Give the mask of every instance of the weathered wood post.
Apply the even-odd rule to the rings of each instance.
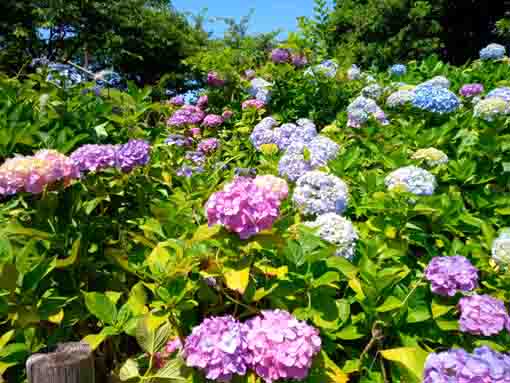
[[[88,344],[77,342],[59,343],[53,352],[32,354],[27,361],[26,365],[28,381],[30,383],[95,383],[95,373],[94,356]]]

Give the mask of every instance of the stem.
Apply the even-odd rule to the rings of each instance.
[[[169,320],[171,324],[175,329],[177,332],[177,334],[182,345],[184,345],[185,341],[185,337],[173,314],[171,313],[169,316]]]
[[[383,376],[383,379],[384,383],[388,383],[389,382],[388,379],[387,374],[384,363],[383,359],[379,356],[379,360],[380,364],[381,372]]]

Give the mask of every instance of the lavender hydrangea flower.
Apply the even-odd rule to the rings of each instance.
[[[299,119],[295,124],[289,123],[276,127],[278,123],[271,117],[266,117],[255,126],[250,137],[251,141],[256,148],[260,150],[260,147],[265,144],[276,144],[280,150],[285,150],[292,142],[310,142],[317,134],[315,125],[311,120],[305,119]]]
[[[191,137],[187,137],[183,135],[179,134],[170,134],[165,141],[165,144],[170,145],[175,145],[179,147],[184,147],[191,146],[193,142],[193,140]]]
[[[390,74],[396,76],[400,77],[405,75],[407,71],[407,67],[405,65],[401,64],[393,64],[389,69]]]
[[[293,379],[302,380],[307,377],[312,364],[313,358],[321,350],[321,341],[318,330],[304,322],[298,320],[289,313],[281,310],[266,310],[256,317],[248,321],[247,345],[252,357],[251,365],[257,375],[267,383],[271,383],[280,379]]]
[[[498,98],[503,100],[507,102],[508,104],[510,101],[510,87],[501,87],[491,90],[487,95],[487,99],[494,98]]]
[[[348,193],[348,188],[344,181],[337,177],[320,171],[310,171],[303,174],[297,181],[293,196],[293,200],[305,215],[319,215],[334,212],[341,214],[347,206],[349,198]]]
[[[73,152],[70,157],[76,164],[81,172],[86,172],[90,171],[95,172],[107,168],[111,168],[115,166],[116,162],[116,155],[117,147],[113,145],[84,145]]]
[[[317,235],[324,240],[337,246],[336,255],[344,258],[351,259],[354,257],[356,243],[358,236],[351,221],[335,213],[326,213],[317,217],[315,221],[305,222],[305,225],[312,228],[317,228]]]
[[[203,95],[198,98],[196,106],[201,109],[203,110],[203,109],[207,108],[208,104],[208,97],[207,95]]]
[[[425,364],[423,383],[455,383],[459,382],[458,377],[459,373],[463,368],[468,357],[469,356],[467,352],[461,349],[455,349],[444,352],[428,354]]]
[[[315,168],[326,166],[328,162],[336,158],[338,155],[340,148],[338,144],[327,137],[320,135],[316,135],[310,142],[307,147],[310,152],[310,165]]]
[[[214,71],[210,71],[207,76],[207,84],[214,87],[220,87],[224,85],[225,84],[225,80],[221,78],[219,74],[218,73]]]
[[[300,53],[293,53],[291,56],[291,61],[293,65],[297,68],[301,68],[307,65],[308,63],[308,61],[305,55]]]
[[[250,83],[250,87],[246,90],[250,95],[256,99],[264,102],[265,103],[269,103],[271,99],[271,89],[272,83],[267,81],[262,78],[258,77],[251,80]]]
[[[258,110],[263,108],[265,107],[265,103],[263,101],[256,99],[248,99],[242,103],[242,108],[243,110],[248,109],[254,109]]]
[[[456,256],[434,257],[428,265],[425,271],[425,277],[431,284],[431,291],[437,294],[447,296],[453,296],[459,291],[470,291],[476,288],[478,281],[478,271],[467,258],[458,255]]]
[[[375,100],[379,99],[382,95],[384,91],[383,87],[376,83],[375,83],[368,85],[361,90],[361,92],[362,96]]]
[[[231,316],[226,316],[220,317],[213,317],[207,318],[198,326],[193,328],[192,332],[187,338],[183,350],[183,354],[187,366],[199,368],[204,371],[207,379],[215,380],[225,382],[230,381],[234,375],[245,375],[248,367],[251,361],[251,356],[248,349],[247,338],[247,333],[248,329],[245,325],[240,323]]]
[[[130,140],[125,144],[121,145],[118,149],[116,155],[116,166],[122,171],[126,173],[132,171],[135,167],[142,166],[146,165],[150,160],[150,146],[148,142],[144,140]]]
[[[185,159],[190,161],[197,165],[204,165],[206,161],[206,156],[204,152],[200,151],[187,151],[185,155]]]
[[[307,172],[313,169],[310,163],[310,160],[305,158],[305,152],[308,150],[305,144],[301,142],[296,142],[290,145],[284,154],[279,161],[278,165],[278,169],[279,175],[285,177],[293,182]]]
[[[411,159],[421,160],[425,160],[428,166],[432,167],[435,166],[448,163],[448,156],[442,151],[432,147],[418,150],[412,155]]]
[[[470,98],[479,95],[484,92],[484,88],[482,84],[476,83],[472,84],[464,84],[459,91],[460,95],[466,98]]]
[[[406,191],[418,195],[432,195],[437,185],[435,176],[429,172],[416,166],[407,166],[398,169],[390,173],[385,179],[385,183],[389,191],[397,188],[402,188]]]
[[[506,52],[506,49],[503,45],[493,43],[480,50],[480,59],[483,60],[497,60],[501,59],[505,56]]]
[[[496,98],[488,98],[481,100],[475,104],[473,111],[474,117],[482,119],[489,122],[493,121],[497,118],[507,116],[510,112],[510,103],[506,102],[504,99],[495,97]]]
[[[222,117],[224,121],[228,121],[233,116],[233,112],[229,109],[225,109],[227,110],[224,110],[221,116]]]
[[[374,118],[382,124],[385,125],[389,123],[386,118],[384,113],[374,100],[361,96],[359,96],[350,103],[347,109],[348,115],[348,121],[347,126],[356,128],[360,127],[368,121],[370,117]]]
[[[496,262],[501,265],[508,266],[510,265],[510,228],[506,228],[501,231],[500,235],[493,241],[491,250],[492,258]]]
[[[175,175],[179,176],[189,178],[196,174],[204,173],[205,169],[201,166],[190,166],[185,164],[178,168]]]
[[[247,79],[253,79],[256,75],[256,71],[252,69],[248,69],[244,71],[244,74]]]
[[[219,147],[220,145],[220,141],[216,138],[208,138],[203,140],[198,144],[197,149],[198,151],[202,152],[207,155],[212,153],[216,151]]]
[[[275,137],[273,127],[277,126],[278,122],[272,117],[266,117],[260,121],[254,128],[250,136],[250,140],[254,146],[258,149],[265,144],[270,144],[275,143]]]
[[[394,108],[409,104],[414,100],[415,96],[414,90],[398,90],[395,92],[391,93],[388,97],[386,101],[386,105],[390,108]]]
[[[183,95],[178,95],[173,97],[168,101],[168,103],[173,106],[182,106],[185,104],[185,100]]]
[[[185,106],[173,113],[173,114],[168,120],[166,125],[176,127],[181,127],[190,124],[198,124],[205,118],[205,113],[199,108],[195,106],[191,105],[185,105]]]
[[[349,69],[347,72],[347,76],[349,80],[359,80],[361,77],[361,71],[357,65],[353,64]]]
[[[198,127],[193,127],[191,128],[190,128],[186,134],[187,134],[192,137],[200,137],[201,135],[201,129]]]
[[[487,295],[474,295],[461,298],[458,305],[461,313],[459,321],[461,331],[477,335],[491,336],[499,333],[505,328],[510,332],[510,318],[504,303],[500,300]]]
[[[202,126],[209,128],[214,128],[219,126],[223,124],[224,120],[223,120],[222,116],[214,114],[209,114],[203,119],[202,124]]]
[[[275,63],[279,64],[280,63],[285,63],[289,62],[291,57],[290,53],[288,49],[280,48],[276,48],[271,51],[271,60]]]
[[[460,108],[460,101],[457,96],[446,88],[435,86],[417,86],[415,90],[415,96],[412,103],[417,108],[431,112],[441,114],[452,113]]]

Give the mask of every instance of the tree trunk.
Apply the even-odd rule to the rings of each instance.
[[[58,344],[54,352],[42,353],[38,353],[30,356],[26,364],[28,383],[95,383],[95,373],[94,358],[92,352],[87,344],[76,342]]]

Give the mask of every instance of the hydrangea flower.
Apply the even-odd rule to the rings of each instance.
[[[338,144],[332,140],[325,136],[321,135],[316,135],[310,142],[307,146],[310,153],[310,165],[314,168],[326,166],[328,162],[336,158],[338,155],[340,148]]]
[[[132,171],[135,167],[142,166],[146,165],[150,160],[150,146],[148,142],[144,140],[130,140],[125,144],[121,145],[118,149],[116,155],[116,166],[122,171],[126,173]]]
[[[317,131],[315,125],[311,120],[305,119],[299,119],[296,124],[288,123],[277,127],[277,122],[271,117],[266,117],[255,126],[250,137],[252,144],[258,149],[265,144],[276,144],[280,150],[285,150],[291,143],[299,141],[304,143],[312,140],[317,135]]]
[[[225,80],[220,77],[219,73],[218,73],[214,71],[210,71],[207,76],[207,84],[214,87],[220,87],[224,85],[225,84]]]
[[[113,145],[83,145],[72,153],[69,157],[74,161],[80,172],[86,172],[90,171],[95,172],[107,168],[111,168],[115,166],[116,162],[116,157],[117,147]]]
[[[253,181],[256,186],[270,194],[272,194],[273,197],[282,201],[288,197],[288,187],[287,182],[283,179],[279,177],[272,175],[260,175],[255,177]]]
[[[500,234],[493,242],[491,251],[492,257],[497,263],[506,266],[510,265],[510,229],[506,227]]]
[[[308,61],[305,55],[300,53],[293,53],[291,56],[291,61],[294,66],[298,68],[301,68],[307,65],[308,63]]]
[[[171,145],[175,145],[180,147],[184,147],[192,145],[193,141],[192,137],[187,137],[183,135],[179,134],[170,134],[165,141],[165,144]]]
[[[439,75],[441,76],[436,76],[418,85],[417,87],[426,87],[430,86],[444,88],[449,88],[450,86],[450,81],[444,76]]]
[[[206,115],[202,122],[202,126],[204,127],[211,128],[215,128],[223,124],[224,120],[223,120],[222,116],[214,114],[210,114]]]
[[[492,98],[498,98],[502,99],[508,103],[509,101],[510,103],[510,87],[500,87],[494,89],[487,94],[487,99]]]
[[[350,103],[347,109],[348,115],[348,119],[347,126],[356,128],[360,127],[368,121],[370,117],[374,118],[382,124],[385,125],[389,123],[386,118],[384,113],[374,100],[361,96],[359,96]]]
[[[209,225],[220,224],[230,231],[238,234],[241,239],[246,239],[254,235],[263,230],[271,228],[273,223],[278,217],[281,200],[275,197],[275,193],[269,191],[264,187],[260,187],[254,182],[252,178],[242,177],[236,177],[234,181],[224,186],[223,190],[215,193],[208,200],[205,208],[208,219]]]
[[[202,166],[190,166],[185,164],[178,168],[175,175],[189,178],[194,174],[199,174],[204,172],[204,170]]]
[[[197,148],[198,151],[202,152],[207,155],[212,153],[216,151],[219,147],[220,145],[220,141],[216,138],[207,138],[198,143]]]
[[[398,90],[395,92],[391,93],[388,97],[386,101],[386,105],[391,108],[394,108],[402,106],[406,104],[409,104],[414,100],[415,96],[414,90]]]
[[[402,188],[406,191],[418,195],[432,195],[436,187],[436,180],[434,175],[425,170],[415,166],[407,166],[398,169],[390,173],[385,179],[385,184],[389,190],[397,188]]]
[[[499,98],[486,98],[476,103],[474,107],[473,112],[474,117],[482,119],[486,121],[490,122],[497,118],[505,116],[510,114],[510,104],[503,99]]]
[[[168,103],[173,106],[182,106],[185,104],[185,100],[183,95],[178,95],[173,97],[168,101]]]
[[[251,79],[255,77],[256,75],[256,71],[252,69],[248,69],[244,71],[244,74],[247,79]]]
[[[208,104],[208,97],[207,95],[203,95],[199,97],[196,104],[197,107],[203,110],[203,109],[207,108]]]
[[[431,289],[434,293],[445,296],[453,296],[459,291],[470,291],[476,288],[478,281],[478,271],[471,263],[468,259],[462,256],[456,255],[457,256],[434,257],[428,265],[425,271],[425,277],[431,284]]]
[[[359,67],[357,65],[353,64],[349,69],[347,72],[347,76],[349,80],[359,80],[361,77],[361,71]]]
[[[314,170],[304,173],[297,181],[293,196],[293,200],[305,215],[321,215],[331,212],[335,212],[339,214],[343,213],[347,206],[349,198],[348,195],[348,188],[344,181],[337,177],[323,172]]]
[[[270,88],[273,84],[259,77],[251,80],[250,82],[250,86],[247,91],[253,97],[264,102],[265,103],[269,103],[271,99],[271,92]]]
[[[291,55],[288,49],[280,48],[276,48],[271,51],[271,60],[275,63],[286,63],[290,61],[291,57]]]
[[[448,163],[448,156],[442,151],[432,147],[429,148],[417,150],[412,156],[411,158],[417,160],[425,160],[428,166],[432,167],[435,166]]]
[[[325,76],[331,78],[335,77],[338,70],[338,65],[335,61],[331,60],[326,60],[320,64],[306,70],[305,74],[310,74],[312,75],[316,73],[320,73]]]
[[[510,357],[506,355],[493,350],[487,346],[483,346],[475,349],[471,355],[462,349],[454,349],[439,353],[432,353],[428,355],[425,365],[423,383],[479,383],[483,382],[498,383],[504,383],[510,380]]]
[[[321,349],[321,339],[317,330],[304,322],[298,320],[289,313],[281,310],[266,310],[256,317],[248,321],[247,345],[252,359],[251,366],[257,375],[267,383],[271,383],[280,379],[291,379],[302,380],[307,377],[312,364],[313,358]]]
[[[258,110],[263,108],[265,107],[265,103],[263,101],[256,99],[251,99],[244,101],[242,104],[242,108],[243,110],[248,109],[254,109]]]
[[[510,332],[510,318],[504,303],[500,300],[487,295],[474,295],[461,298],[458,305],[461,313],[459,321],[461,331],[477,335],[491,336],[499,333],[505,328]]]
[[[424,110],[434,113],[444,114],[454,112],[460,108],[460,101],[457,96],[446,88],[437,86],[418,86],[415,90],[415,96],[412,102],[413,105],[418,108]]]
[[[204,165],[206,161],[206,155],[204,152],[200,151],[196,150],[198,151],[190,151],[186,152],[185,157],[185,159],[190,161],[196,165]]]
[[[198,127],[193,127],[189,129],[187,133],[189,135],[192,137],[197,137],[201,136],[201,129]]]
[[[390,74],[396,76],[403,76],[405,75],[407,71],[407,67],[405,65],[401,64],[393,64],[389,69]]]
[[[383,87],[376,83],[375,83],[368,85],[361,90],[362,97],[363,96],[375,100],[379,99],[382,95],[384,91]]]
[[[72,159],[54,150],[41,150],[33,156],[18,156],[6,160],[0,167],[0,196],[9,196],[23,191],[35,194],[41,193],[45,187],[53,184],[59,181],[63,181],[64,185],[68,185],[72,179],[80,178],[80,172],[78,167]]]
[[[222,117],[224,121],[228,121],[233,115],[233,112],[231,110],[227,109],[223,111],[222,116]]]
[[[484,88],[482,84],[476,83],[472,84],[467,84],[463,85],[459,91],[459,94],[464,97],[469,98],[479,95],[484,92]]]
[[[335,213],[327,213],[318,216],[315,221],[305,222],[305,225],[312,228],[317,228],[317,235],[324,240],[337,246],[336,255],[350,260],[354,257],[356,244],[358,237],[356,230],[349,220]]]
[[[205,118],[205,113],[199,108],[195,106],[191,105],[185,105],[180,109],[174,112],[172,116],[168,119],[167,124],[168,126],[179,127],[184,126],[190,124],[198,124]]]
[[[187,367],[195,367],[204,371],[207,379],[215,380],[225,382],[230,381],[234,375],[245,375],[251,360],[251,356],[248,349],[247,336],[247,326],[240,323],[231,316],[227,316],[206,318],[199,326],[193,328],[192,332],[186,339],[183,350],[183,354]]]
[[[495,60],[502,59],[505,55],[506,53],[506,49],[503,45],[493,43],[480,50],[480,59],[483,60]]]

